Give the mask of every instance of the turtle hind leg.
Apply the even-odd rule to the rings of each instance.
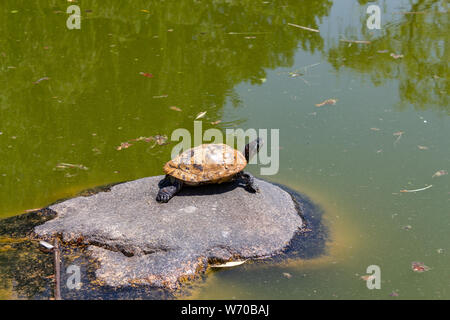
[[[179,192],[182,187],[182,182],[176,179],[170,179],[170,178],[166,176],[166,178],[159,183],[160,188],[158,193],[156,197],[156,201],[162,203],[167,203],[175,194]]]
[[[249,173],[245,172],[241,172],[239,175],[240,180],[244,183],[244,186],[246,190],[253,193],[257,193],[261,191],[260,190],[255,181],[254,176]]]

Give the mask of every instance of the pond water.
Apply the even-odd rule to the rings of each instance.
[[[450,106],[448,102],[448,15],[445,1],[422,0],[412,1],[260,1],[135,1],[127,3],[111,0],[77,2],[81,9],[81,30],[69,30],[66,26],[68,4],[55,1],[2,0],[0,15],[0,217],[4,218],[42,207],[91,187],[162,174],[162,166],[170,157],[174,142],[159,145],[159,141],[131,141],[140,137],[170,136],[177,127],[193,131],[193,121],[200,112],[207,112],[203,119],[203,129],[252,128],[279,129],[279,171],[274,175],[261,177],[288,186],[307,195],[324,210],[323,220],[331,232],[326,255],[311,260],[294,260],[275,265],[250,265],[211,273],[186,298],[232,299],[383,299],[450,298],[450,175],[445,174],[450,168]],[[380,266],[382,288],[369,290],[363,277],[369,265]],[[375,2],[381,9],[381,29],[368,29],[366,8]],[[22,296],[14,288],[14,281],[0,274],[0,299]],[[422,262],[431,269],[425,272],[413,272],[411,262]],[[260,165],[250,165],[249,171],[260,177]],[[0,251],[0,267],[11,263],[1,255]],[[320,30],[316,32],[299,28],[288,23]],[[336,103],[315,106],[328,99],[334,99]]]

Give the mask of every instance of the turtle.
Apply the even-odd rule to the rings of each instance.
[[[166,203],[181,190],[184,185],[197,186],[207,184],[218,184],[238,179],[243,183],[246,190],[253,193],[259,192],[259,189],[250,173],[243,171],[249,161],[259,150],[263,143],[263,139],[259,137],[245,145],[243,153],[225,144],[203,144],[185,151],[166,163],[163,168],[166,175],[164,179],[159,182],[159,191],[156,197],[156,201],[162,203]]]

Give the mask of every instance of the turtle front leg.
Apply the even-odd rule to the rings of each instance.
[[[254,177],[250,173],[246,172],[241,172],[240,174],[239,172],[239,177],[244,183],[244,185],[245,189],[251,192],[257,193],[260,192],[259,188],[256,183]]]
[[[170,178],[166,176],[166,177],[160,184],[160,189],[156,197],[156,201],[162,203],[167,203],[175,194],[179,192],[182,187],[182,182],[176,179],[170,179]]]

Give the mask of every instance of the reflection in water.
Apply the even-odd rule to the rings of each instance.
[[[355,44],[341,43],[337,46],[330,49],[328,53],[328,59],[333,66],[337,70],[343,67],[349,67],[363,74],[369,74],[372,81],[376,87],[396,78],[399,82],[400,109],[404,109],[408,103],[419,109],[433,108],[450,114],[450,106],[448,102],[448,95],[449,83],[446,78],[448,69],[448,47],[446,40],[449,27],[445,0],[421,0],[419,1],[410,1],[410,11],[399,10],[382,14],[383,18],[395,17],[393,22],[383,22],[382,36],[372,38],[373,31],[365,27],[365,20],[361,21],[361,29],[364,39],[370,39],[372,44]],[[360,1],[361,6],[365,8],[366,1]],[[391,54],[403,56],[394,58]]]

